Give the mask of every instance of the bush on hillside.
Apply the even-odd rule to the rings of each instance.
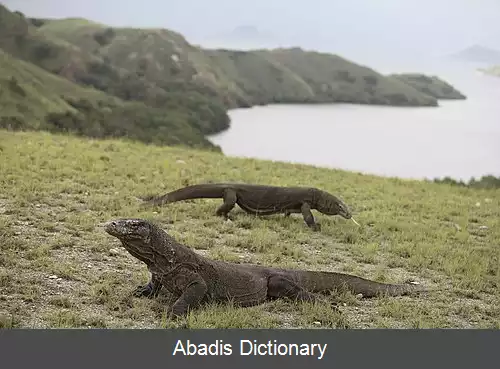
[[[17,116],[2,116],[4,117],[0,117],[0,128],[15,131],[19,131],[25,129],[26,129],[27,125],[26,123],[21,117]]]
[[[12,77],[9,80],[8,84],[10,91],[22,97],[26,97],[26,93],[22,86],[19,83],[17,79],[18,78]]]
[[[378,82],[378,78],[375,76],[364,76],[363,78],[366,84],[370,86],[376,86]]]
[[[458,181],[449,177],[445,177],[441,179],[437,178],[433,180],[436,183],[446,184],[456,186],[472,188],[491,189],[500,188],[500,177],[496,177],[492,175],[486,175],[477,180],[473,176],[468,183],[463,181],[462,180]]]
[[[104,31],[96,33],[94,36],[95,41],[101,46],[105,46],[109,44],[113,39],[115,36],[115,31],[111,28],[107,27]]]
[[[173,81],[164,85],[151,83],[135,73],[129,73],[121,76],[116,69],[106,62],[94,62],[89,64],[87,71],[81,71],[75,76],[79,82],[111,94],[127,101],[140,101],[153,108],[164,109],[163,115],[168,115],[182,111],[189,119],[194,128],[198,129],[205,134],[217,133],[229,127],[229,119],[222,98],[218,92],[212,88],[185,81]]]
[[[200,147],[216,150],[221,150],[206,140],[201,132],[190,125],[190,118],[179,113],[165,114],[162,110],[151,108],[141,104],[128,104],[124,106],[111,106],[103,104],[94,105],[89,100],[81,99],[80,100],[68,101],[78,112],[51,113],[47,115],[42,129],[52,132],[62,132],[95,138],[124,137],[142,142],[163,145],[174,145],[183,144],[194,147]]]
[[[40,62],[41,62],[54,56],[55,56],[55,50],[48,44],[43,43],[39,43],[39,44],[33,47],[33,55],[35,63]]]
[[[30,18],[29,20],[30,22],[33,26],[38,28],[44,25],[46,22],[45,20],[37,18]]]
[[[346,82],[351,83],[357,82],[356,81],[356,77],[351,75],[348,70],[344,70],[342,71],[338,71],[336,77],[337,80]]]

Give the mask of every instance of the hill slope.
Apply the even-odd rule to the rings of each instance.
[[[435,76],[427,76],[422,74],[410,73],[406,73],[404,74],[392,74],[390,76],[411,86],[421,92],[438,99],[445,99],[462,100],[467,97],[448,83]]]
[[[437,106],[436,100],[405,85],[396,82],[374,71],[333,55],[305,51],[300,49],[257,50],[253,51],[205,50],[191,45],[179,34],[163,29],[138,29],[106,27],[73,19],[47,21],[38,28],[38,32],[49,37],[56,37],[68,42],[116,67],[137,75],[165,90],[170,84],[182,81],[205,89],[206,93],[223,102],[226,107],[237,107],[280,102],[346,102],[392,105]]]
[[[207,93],[206,88],[181,79],[173,81],[164,89],[135,72],[130,72],[118,65],[112,65],[108,60],[66,40],[60,38],[55,34],[41,33],[37,27],[41,27],[47,21],[27,18],[19,14],[11,12],[0,4],[0,48],[14,57],[34,64],[52,73],[57,74],[71,81],[87,87],[93,87],[127,101],[140,101],[151,107],[162,110],[164,115],[182,115],[189,118],[182,123],[188,123],[192,129],[198,130],[203,134],[214,133],[227,128],[229,124],[229,119],[223,107]],[[80,29],[84,25],[95,25],[93,23],[76,19],[65,22],[65,27],[68,31]]]
[[[93,137],[126,136],[148,142],[167,144],[180,144],[217,149],[203,136],[219,132],[229,127],[228,108],[274,103],[317,103],[344,102],[401,106],[437,106],[437,99],[397,79],[385,76],[335,55],[306,51],[298,48],[254,51],[206,50],[189,44],[182,35],[165,29],[145,29],[115,28],[78,18],[55,20],[27,18],[0,5],[0,47],[6,72],[2,83],[11,89],[5,97],[7,109],[0,111],[4,127],[68,131]],[[56,83],[54,78],[38,77],[40,81],[47,80],[46,88],[54,90],[46,93],[37,87],[30,88],[26,76],[30,74],[43,75],[41,69],[34,69],[25,64],[30,63],[80,86]],[[31,93],[25,98],[14,91],[16,83]],[[49,105],[43,95],[55,98]],[[14,66],[19,59],[25,62]],[[74,92],[65,95],[65,90]]]
[[[0,114],[2,118],[22,121],[25,128],[35,129],[41,127],[48,113],[60,113],[68,111],[77,112],[67,101],[71,99],[85,99],[96,102],[100,101],[112,103],[118,100],[97,90],[81,87],[67,80],[45,71],[32,64],[15,59],[0,49],[0,85],[2,110]]]
[[[189,123],[191,116],[173,111],[167,116],[160,110],[151,108],[139,102],[126,102],[97,90],[83,87],[48,72],[32,64],[17,59],[0,50],[0,127],[18,130],[45,130],[57,132],[64,131],[97,138],[123,136],[149,143],[166,144],[182,144],[219,150],[205,138],[203,134]]]
[[[437,101],[433,98],[421,93],[409,86],[386,77],[369,68],[355,64],[336,55],[317,52],[306,52],[299,48],[292,49],[280,49],[258,52],[269,60],[275,60],[283,66],[293,71],[304,81],[308,84],[319,102],[326,102],[330,100],[341,102],[356,102],[366,104],[375,104],[401,106],[437,106]]]
[[[123,327],[142,328],[177,327],[185,323],[184,328],[322,328],[339,327],[357,328],[380,327],[405,328],[500,328],[500,265],[498,245],[500,241],[500,190],[475,190],[440,184],[384,178],[335,170],[257,160],[228,158],[221,154],[108,140],[97,141],[43,133],[13,133],[0,130],[0,315],[0,327]],[[340,314],[335,313],[327,302],[314,305],[277,301],[246,309],[210,306],[194,311],[185,322],[165,321],[163,316],[169,295],[156,300],[132,298],[129,291],[147,281],[148,273],[144,265],[125,252],[116,240],[97,227],[98,222],[128,216],[153,219],[175,237],[201,253],[216,259],[304,269],[340,271],[388,282],[401,282],[407,279],[417,280],[427,287],[442,290],[417,297],[359,300],[349,295],[341,296]],[[220,200],[202,200],[172,204],[155,213],[139,209],[136,196],[167,191],[186,185],[208,181],[228,181],[283,185],[315,186],[339,195],[353,210],[360,227],[339,218],[317,215],[323,231],[316,233],[310,232],[299,215],[255,217],[236,210],[232,222],[225,222],[213,214]]]

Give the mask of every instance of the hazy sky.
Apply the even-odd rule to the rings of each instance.
[[[443,55],[477,43],[500,49],[500,0],[282,0],[147,0],[135,1],[113,0],[2,0],[3,4],[13,10],[20,10],[29,16],[48,17],[83,17],[115,26],[160,27],[174,29],[184,34],[191,41],[208,43],[221,42],[228,38],[224,36],[236,27],[246,25],[254,26],[268,35],[261,42],[264,46],[293,45],[350,55],[399,54],[408,57],[417,57],[423,55]]]

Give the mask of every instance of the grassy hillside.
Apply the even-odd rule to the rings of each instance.
[[[188,81],[197,85],[203,85],[207,91],[228,107],[233,107],[282,102],[346,102],[394,105],[437,106],[436,100],[402,84],[361,66],[334,55],[306,51],[299,49],[258,50],[254,51],[206,50],[191,46],[180,34],[162,29],[111,28],[77,19],[65,19],[46,22],[39,28],[39,33],[67,41],[115,66],[138,75],[164,89],[173,81]]]
[[[161,115],[170,117],[183,116],[183,121],[176,121],[176,124],[187,124],[192,129],[199,131],[203,134],[214,133],[227,128],[229,124],[229,119],[223,106],[207,92],[207,88],[183,79],[173,80],[166,86],[161,86],[154,82],[148,80],[135,71],[129,71],[103,57],[69,41],[59,37],[57,33],[45,33],[38,30],[48,21],[44,20],[26,18],[22,15],[11,12],[0,4],[0,49],[17,58],[34,64],[52,73],[57,74],[71,81],[84,86],[92,87],[127,101],[138,101],[156,109],[162,110]],[[62,24],[69,33],[86,25],[93,25],[94,23],[77,19],[71,19]]]
[[[21,14],[11,12],[0,3],[0,48],[17,58],[33,63],[51,72],[60,74],[71,80],[84,70],[86,64],[94,63],[99,61],[96,57],[82,52],[78,47],[63,40],[48,36],[39,34],[28,19]]]
[[[182,35],[165,29],[146,29],[114,28],[79,18],[55,20],[27,18],[22,13],[15,13],[0,5],[0,86],[3,92],[0,96],[0,127],[19,130],[42,129],[54,132],[68,132],[91,137],[126,137],[161,144],[181,144],[220,150],[203,137],[229,128],[228,108],[274,103],[315,103],[344,102],[401,106],[437,106],[437,99],[395,78],[387,77],[335,55],[305,51],[299,48],[249,51],[205,50],[188,43]]]
[[[32,64],[14,58],[0,49],[0,127],[16,130],[45,130],[57,132],[65,131],[80,135],[99,138],[106,137],[119,137],[123,136],[149,143],[176,145],[180,144],[217,150],[221,150],[209,142],[190,120],[197,119],[185,112],[172,110],[166,116],[163,110],[150,108],[139,102],[125,102],[95,89],[82,87],[63,78],[50,73]]]
[[[491,175],[484,175],[479,178],[472,177],[469,181],[458,180],[454,179],[446,175],[444,178],[435,178],[433,181],[436,183],[442,183],[450,185],[465,187],[481,189],[491,189],[500,188],[500,178],[490,174]]]
[[[65,79],[47,72],[30,63],[18,60],[7,54],[0,49],[0,66],[1,116],[6,120],[8,116],[13,120],[21,120],[25,122],[26,128],[37,129],[43,124],[48,113],[60,113],[68,111],[77,112],[67,101],[71,99],[86,99],[90,101],[114,103],[116,99],[99,91],[87,88],[83,88]]]
[[[317,328],[340,327],[356,328],[379,327],[449,327],[500,328],[500,190],[478,190],[425,182],[399,180],[306,166],[225,157],[221,154],[111,140],[91,140],[51,134],[0,131],[0,326],[7,327],[176,327],[184,324],[188,327],[313,327]],[[173,322],[162,316],[168,295],[154,301],[132,298],[128,292],[149,278],[145,266],[126,253],[115,239],[96,227],[99,222],[128,216],[148,218],[159,223],[175,237],[203,254],[217,259],[305,269],[341,271],[388,282],[400,282],[411,278],[430,288],[444,289],[424,296],[361,300],[349,295],[342,296],[341,314],[333,312],[328,303],[311,304],[277,301],[246,309],[212,306],[193,312],[185,321]],[[361,227],[342,219],[316,215],[323,228],[320,233],[308,231],[299,215],[256,218],[235,209],[232,222],[225,222],[213,214],[221,200],[198,200],[172,204],[156,212],[139,210],[136,196],[166,191],[189,184],[208,181],[228,181],[270,184],[315,186],[337,194],[351,206]]]
[[[217,66],[214,77],[215,81],[221,81],[222,88],[237,96],[244,106],[259,105],[274,103],[294,102],[299,103],[311,103],[317,101],[317,97],[309,85],[299,76],[295,72],[283,67],[280,63],[268,59],[256,52],[237,51],[220,49],[221,50],[207,50],[203,53],[207,56],[209,63]],[[211,74],[204,73],[207,77]],[[227,84],[223,81],[231,81]]]
[[[404,74],[392,74],[390,76],[411,86],[421,92],[437,99],[457,99],[459,100],[466,99],[466,96],[452,86],[450,84],[435,76],[427,76],[422,74],[410,73]]]
[[[299,48],[279,49],[268,51],[261,51],[259,54],[270,60],[274,60],[286,68],[293,71],[305,82],[309,85],[317,101],[322,102],[334,101],[341,102],[351,102],[355,101],[359,103],[401,106],[436,106],[438,102],[434,98],[421,93],[407,85],[386,77],[369,68],[355,64],[336,55],[317,52],[306,52]]]

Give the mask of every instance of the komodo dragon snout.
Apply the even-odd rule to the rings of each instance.
[[[102,225],[107,233],[120,239],[138,239],[145,240],[150,238],[151,228],[149,223],[141,219],[119,219],[115,220],[112,220],[102,224]]]

